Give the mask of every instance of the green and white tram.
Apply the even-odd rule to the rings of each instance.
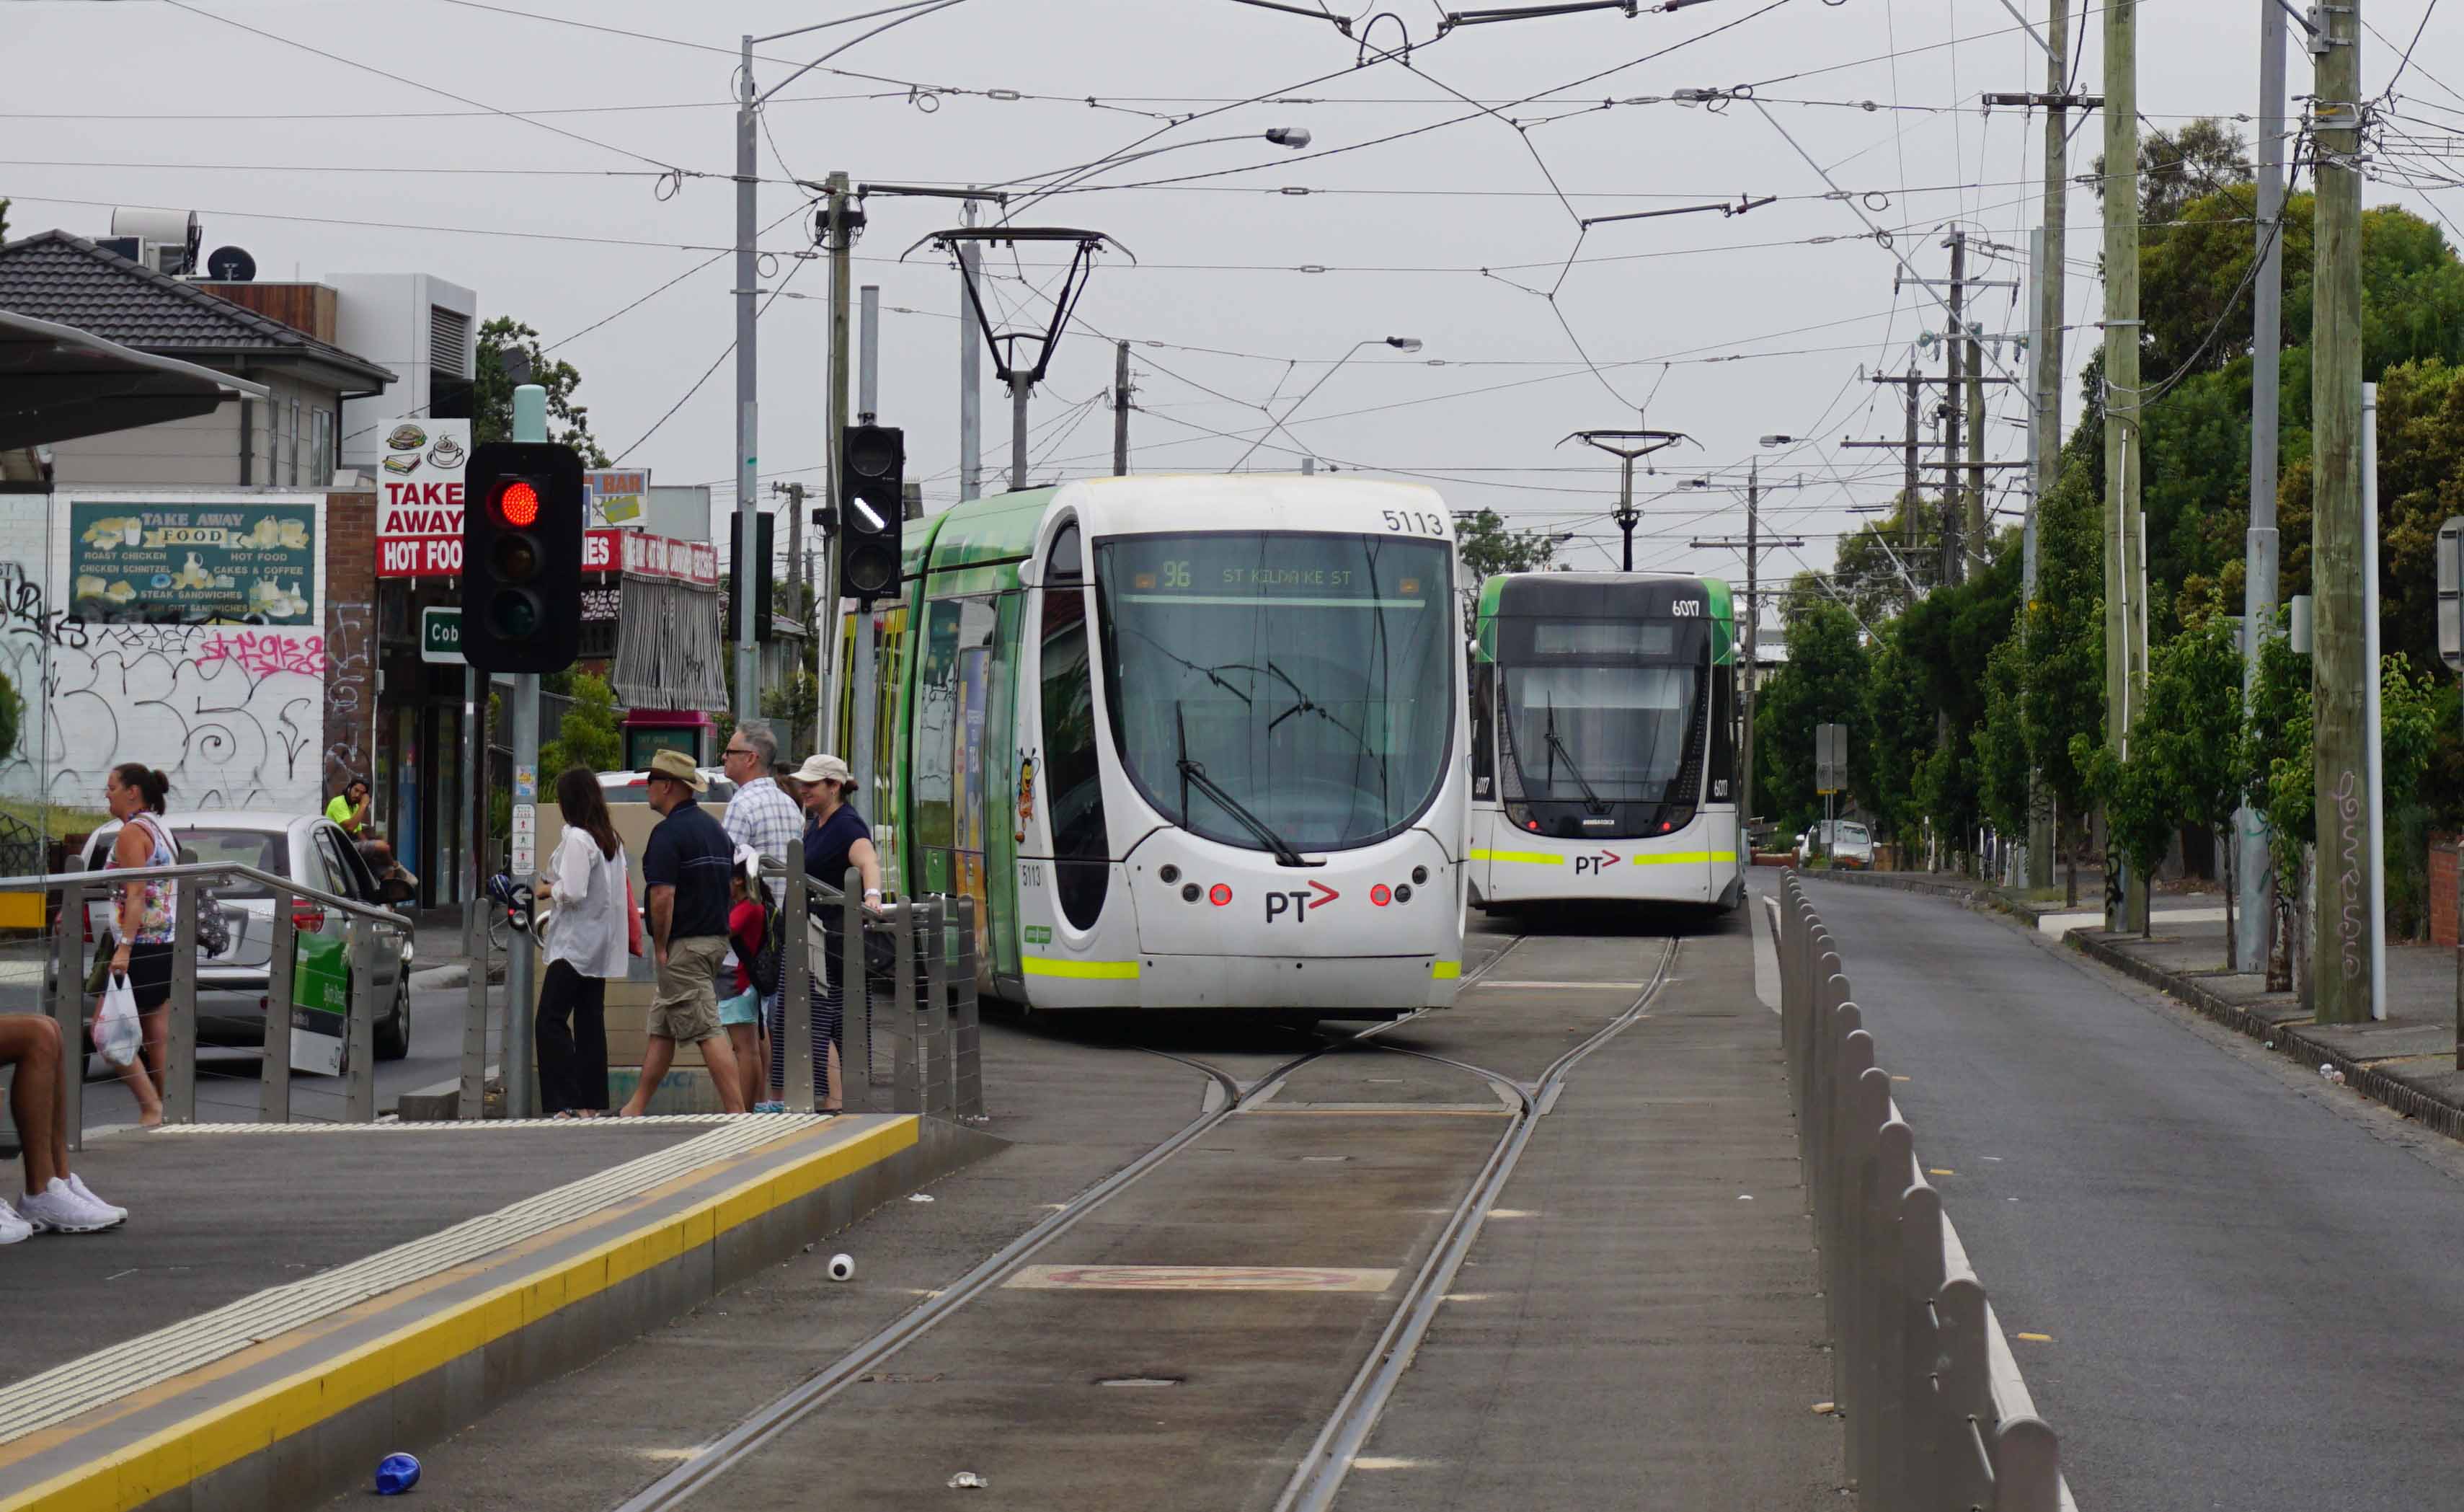
[[[1473,899],[1488,907],[1566,900],[1733,906],[1741,900],[1743,845],[1736,798],[1735,648],[1729,587],[1717,579],[1655,574],[1549,572],[1489,577],[1482,587],[1472,660],[1472,802],[1467,852]]]
[[[910,525],[903,603],[876,608],[874,750],[892,782],[871,807],[893,817],[881,840],[908,892],[971,895],[984,911],[981,990],[1041,1010],[1207,1008],[1375,1016],[1451,1004],[1461,974],[1468,773],[1451,517],[1437,494],[1418,485],[1317,478],[1189,476],[1093,479],[979,500]]]

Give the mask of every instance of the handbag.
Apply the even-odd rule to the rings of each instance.
[[[143,1040],[142,1025],[130,984],[123,973],[111,974],[91,1031],[96,1050],[112,1065],[124,1068],[135,1060]]]

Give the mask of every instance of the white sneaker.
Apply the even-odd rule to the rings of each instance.
[[[66,1178],[71,1190],[89,1204],[113,1215],[115,1225],[125,1221],[128,1215],[128,1210],[99,1198],[86,1186],[81,1177],[73,1173]]]
[[[33,1227],[18,1214],[14,1209],[4,1200],[0,1200],[0,1245],[14,1244],[31,1236],[34,1232]]]
[[[94,1205],[77,1195],[65,1182],[55,1177],[41,1193],[28,1193],[17,1206],[21,1216],[38,1231],[78,1234],[97,1232],[112,1227],[116,1220],[110,1212]]]

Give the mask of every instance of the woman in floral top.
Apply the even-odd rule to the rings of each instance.
[[[115,916],[118,942],[110,959],[111,974],[127,976],[143,1023],[144,1054],[121,1072],[139,1101],[142,1125],[158,1125],[164,1117],[160,1092],[164,1072],[178,882],[149,879],[121,886]],[[160,820],[169,788],[165,774],[136,762],[112,767],[105,781],[106,807],[122,827],[115,838],[106,869],[176,864],[179,853]]]

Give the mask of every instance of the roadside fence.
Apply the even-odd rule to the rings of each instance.
[[[1897,1107],[1843,971],[1837,947],[1792,870],[1781,881],[1778,936],[1785,1057],[1828,1310],[1836,1401],[1845,1420],[1847,1467],[1863,1505],[1903,1512],[2069,1512],[2073,1504],[2059,1476],[2057,1435],[2035,1412],[1988,1299],[1913,1150],[1912,1131]]]
[[[117,898],[122,884],[161,879],[188,883],[175,889],[173,949],[160,1088],[166,1125],[196,1123],[199,967],[197,908],[201,890],[221,886],[269,895],[268,919],[226,901],[217,905],[228,924],[242,931],[227,957],[253,956],[244,935],[263,928],[268,938],[262,989],[232,958],[207,962],[221,977],[236,970],[243,979],[231,989],[244,995],[258,989],[264,1003],[258,1121],[293,1123],[295,1020],[312,1023],[302,1034],[335,1031],[341,1086],[340,1123],[375,1122],[375,1018],[393,1005],[380,989],[401,989],[412,923],[401,914],[240,863],[181,864],[0,878],[0,892],[51,892],[58,895],[45,978],[47,1010],[58,1025],[62,1045],[59,1096],[73,1148],[82,1148],[84,1074],[92,1049],[88,1021],[97,997],[88,991],[87,902]],[[302,937],[329,942],[323,949],[302,949]],[[306,956],[313,987],[298,968]]]

